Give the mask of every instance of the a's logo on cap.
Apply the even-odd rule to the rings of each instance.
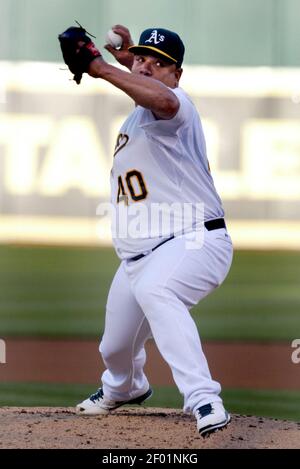
[[[160,34],[159,35],[157,30],[153,30],[149,39],[146,40],[145,43],[149,42],[150,43],[154,42],[154,44],[159,44],[159,43],[164,41],[165,40],[165,36]]]

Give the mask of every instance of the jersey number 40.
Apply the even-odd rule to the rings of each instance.
[[[117,203],[124,201],[128,205],[128,192],[130,193],[130,197],[134,202],[142,200],[146,198],[148,194],[148,190],[147,190],[145,182],[141,173],[135,169],[126,173],[125,178],[121,176],[118,176],[118,184]]]

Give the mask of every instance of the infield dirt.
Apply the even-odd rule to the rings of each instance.
[[[276,449],[285,448],[300,448],[300,423],[249,416],[233,415],[231,423],[227,428],[204,439],[197,434],[194,417],[183,413],[178,410],[154,408],[131,408],[119,410],[107,416],[95,417],[87,417],[79,416],[70,408],[9,408],[1,407],[0,412],[0,448],[17,448],[21,449],[34,448],[63,448],[78,449],[82,448],[111,449],[119,448],[124,449],[142,448],[151,449],[164,449],[243,448],[272,448]]]

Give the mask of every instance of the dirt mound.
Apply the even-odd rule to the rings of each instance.
[[[76,415],[72,408],[31,408],[1,407],[0,412],[0,448],[101,448],[110,449],[121,448],[131,449],[135,448],[158,449],[241,448],[298,448],[300,439],[300,423],[249,416],[232,415],[232,422],[227,428],[204,439],[197,434],[194,417],[187,415],[178,410],[154,408],[139,408],[123,409],[107,416],[97,417],[85,417]]]

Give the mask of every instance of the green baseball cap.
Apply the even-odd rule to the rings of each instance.
[[[170,63],[175,63],[178,68],[180,68],[183,61],[185,49],[184,45],[178,34],[169,30],[161,28],[149,28],[142,32],[138,45],[131,46],[128,48],[134,55],[152,55],[156,57],[159,57]]]

